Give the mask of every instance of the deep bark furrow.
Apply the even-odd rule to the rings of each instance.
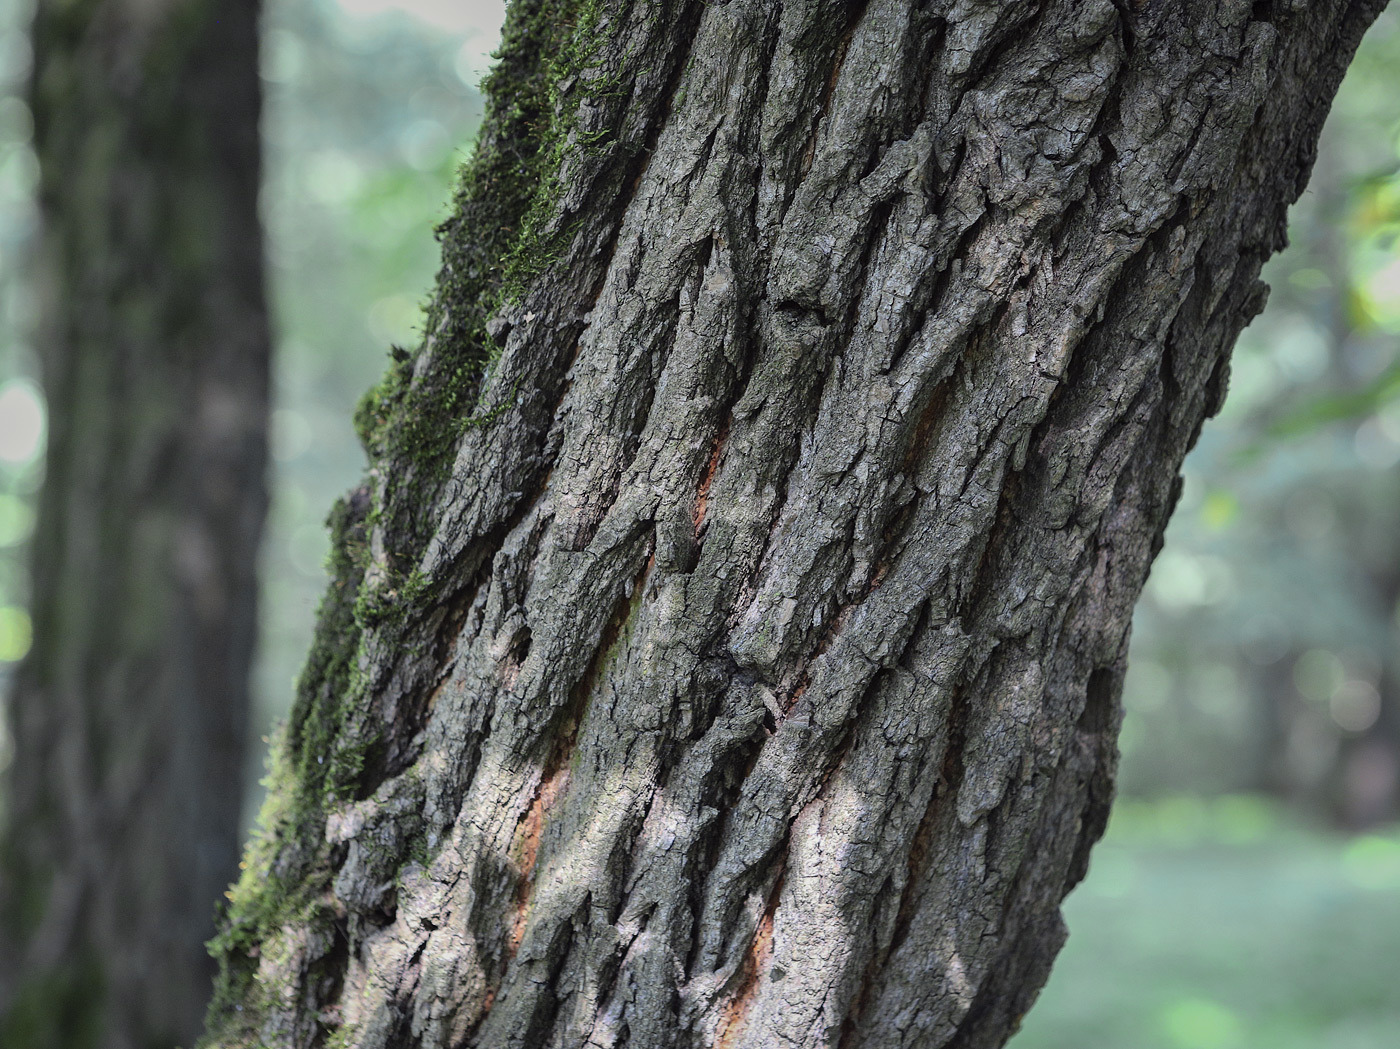
[[[491,562],[426,719],[417,761],[336,825],[350,849],[333,882],[351,909],[351,947],[334,1001],[348,1045],[373,1049],[476,1047],[872,1048],[1000,1045],[1033,995],[1063,934],[1057,912],[1107,814],[1128,619],[1174,499],[1178,464],[1220,396],[1223,356],[1259,296],[1254,281],[1307,164],[1297,136],[1314,135],[1349,50],[1377,6],[1291,8],[1272,26],[1251,21],[1249,5],[952,2],[701,4],[680,45],[658,31],[643,48],[689,58],[665,104],[634,96],[620,125],[654,146],[624,204],[564,194],[586,229],[499,317],[504,347],[493,388],[523,382],[518,405],[463,440],[420,570],[441,585],[456,564]],[[363,921],[364,884],[383,875],[354,849],[394,822],[397,805],[421,820],[422,854],[398,871],[397,907],[388,925]],[[317,958],[292,932],[269,934],[264,977],[296,980]],[[579,141],[565,144],[560,165],[609,186]],[[623,69],[622,40],[599,42],[598,69]],[[396,656],[367,644],[372,682]],[[621,3],[606,16],[636,27],[636,11]]]

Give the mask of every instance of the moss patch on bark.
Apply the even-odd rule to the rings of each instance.
[[[426,310],[424,340],[415,353],[394,347],[385,377],[364,396],[355,415],[356,429],[373,465],[368,485],[337,503],[331,515],[330,586],[318,612],[318,627],[288,723],[272,741],[265,803],[211,948],[220,968],[203,1044],[256,1044],[267,993],[256,980],[262,954],[281,928],[295,926],[330,929],[336,920],[330,905],[325,825],[330,806],[357,794],[367,751],[374,743],[347,729],[347,712],[364,704],[365,685],[358,667],[366,628],[393,629],[434,596],[431,584],[412,568],[426,540],[426,511],[447,473],[458,439],[466,428],[483,420],[476,414],[480,388],[498,351],[487,324],[555,256],[566,233],[549,224],[559,187],[556,171],[573,140],[568,96],[596,48],[590,37],[602,14],[602,0],[521,0],[511,6],[496,67],[484,82],[489,107],[473,155],[460,171],[451,217],[437,229],[444,260]],[[368,584],[371,536],[377,527],[394,540],[378,579]],[[407,841],[405,856],[424,852],[422,841]]]

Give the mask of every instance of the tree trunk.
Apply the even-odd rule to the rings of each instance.
[[[368,481],[335,511],[334,580],[289,727],[274,748],[270,805],[216,946],[223,968],[206,1045],[405,1047],[984,1047],[1002,1045],[1034,997],[1064,936],[1058,904],[1083,871],[1109,810],[1129,617],[1175,497],[1180,461],[1224,393],[1229,345],[1265,299],[1258,268],[1282,244],[1285,207],[1302,190],[1325,109],[1378,3],[1032,2],[515,0],[485,126],[442,233],[444,264],[417,354],[401,353],[358,416],[372,462]]]
[[[7,1047],[166,1047],[198,1038],[215,971],[202,944],[214,932],[214,901],[236,872],[250,665],[255,632],[256,549],[263,517],[269,349],[257,207],[259,178],[257,5],[236,0],[154,3],[141,0],[40,1],[35,15],[32,96],[43,224],[38,277],[43,319],[41,355],[50,420],[47,472],[33,550],[34,648],[18,672],[10,707],[16,754],[6,787],[7,822],[0,865],[0,1045]]]

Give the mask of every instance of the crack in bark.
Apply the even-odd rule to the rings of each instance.
[[[780,874],[773,886],[769,899],[742,964],[732,979],[737,978],[738,985],[732,996],[720,1009],[716,1028],[717,1034],[716,1049],[731,1049],[742,1032],[759,986],[759,981],[771,955],[774,920],[786,877]]]

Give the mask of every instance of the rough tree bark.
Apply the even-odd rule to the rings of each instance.
[[[988,1047],[1002,1045],[1035,995],[1063,938],[1059,901],[1082,874],[1109,807],[1129,617],[1176,495],[1180,461],[1225,391],[1228,347],[1265,298],[1259,265],[1283,243],[1285,206],[1302,190],[1325,111],[1355,45],[1382,3],[1053,0],[650,0],[515,0],[483,134],[442,232],[444,264],[417,353],[401,353],[358,417],[372,461],[367,483],[334,511],[335,577],[293,715],[273,754],[271,799],[216,947],[223,967],[206,1045],[405,1047]]]
[[[0,865],[0,1044],[9,1049],[167,1047],[199,1037],[215,969],[202,944],[214,933],[214,902],[236,872],[250,663],[256,625],[256,549],[263,517],[269,347],[257,206],[259,180],[257,4],[244,1],[40,0],[34,22],[33,108],[43,226],[37,282],[42,298],[41,360],[51,419],[46,473],[33,552],[35,647],[19,670],[9,706],[16,755],[3,791],[7,814]]]

